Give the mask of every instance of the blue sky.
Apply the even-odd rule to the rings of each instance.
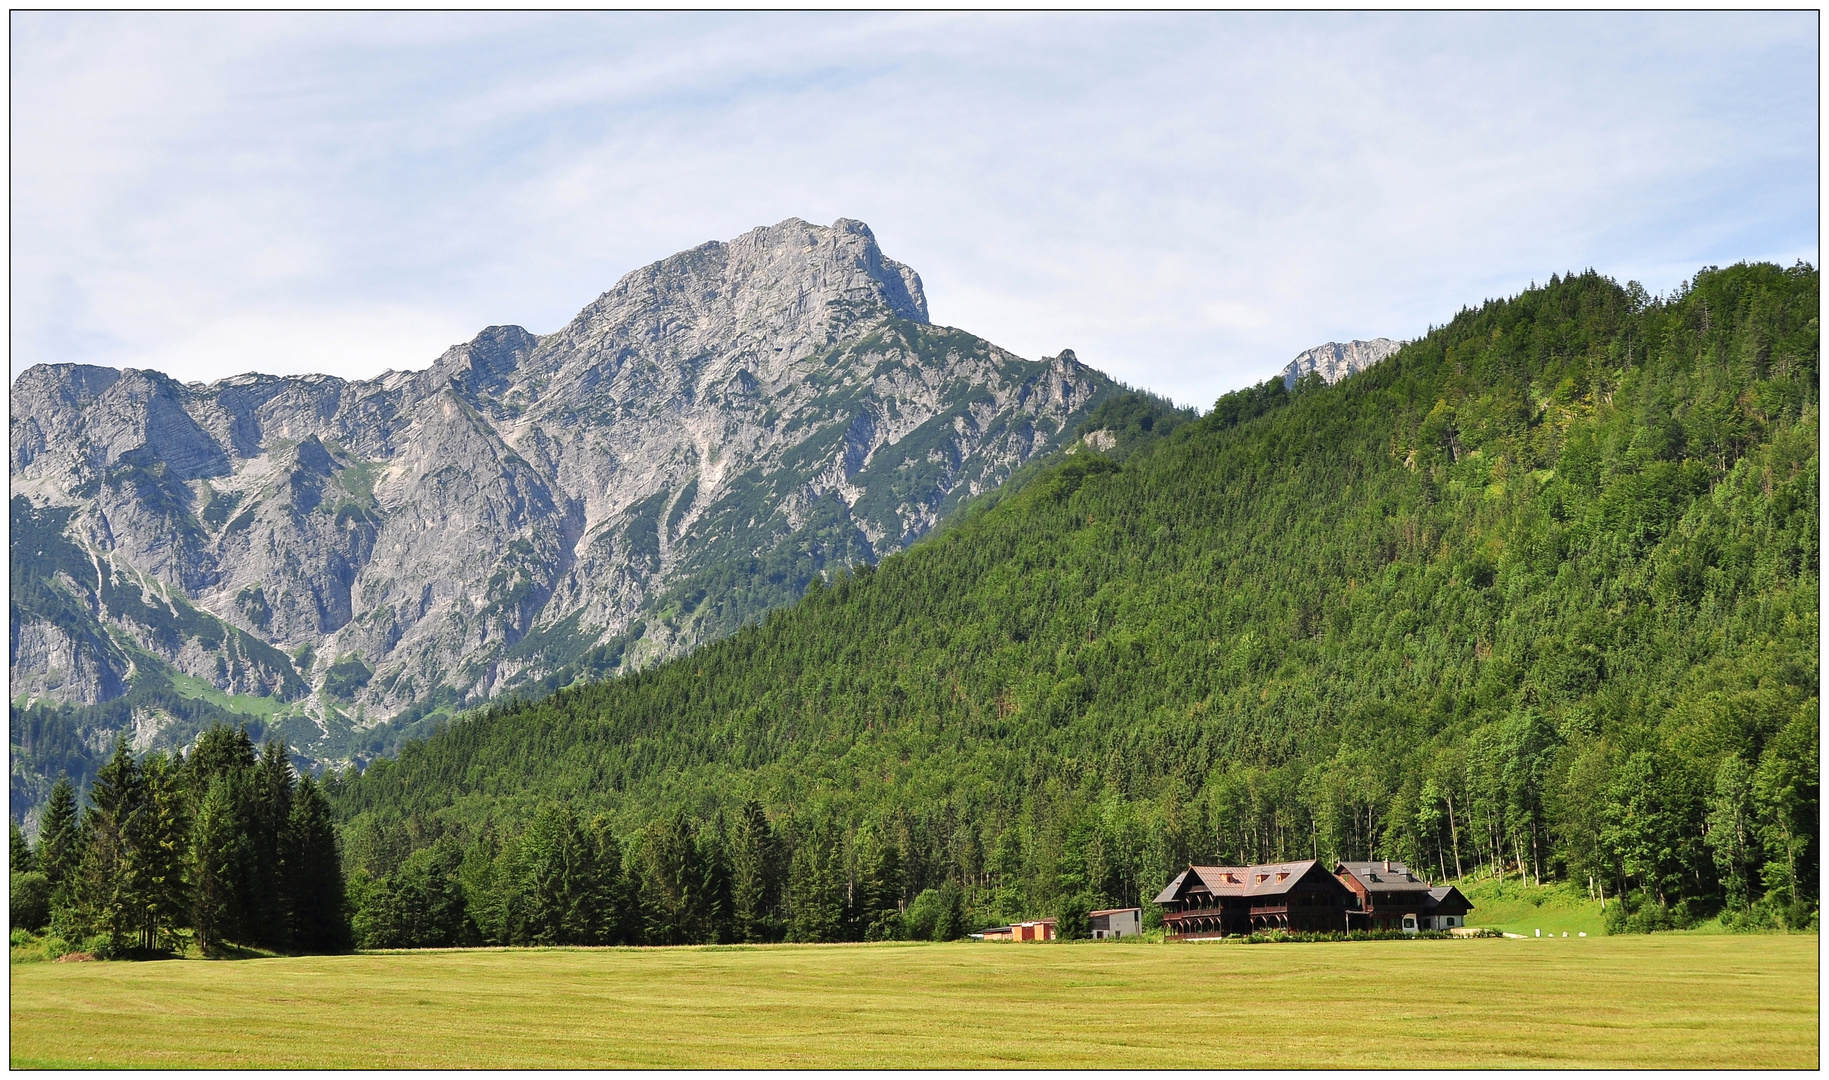
[[[1586,266],[1666,292],[1706,263],[1818,260],[1817,19],[1816,14],[547,14],[12,14],[12,367],[66,360],[161,369],[188,381],[254,370],[366,376],[425,363],[493,322],[551,332],[624,273],[675,251],[789,217],[867,220],[887,253],[922,273],[935,321],[968,329],[1032,359],[1068,347],[1107,373],[1196,405],[1271,374],[1299,350],[1330,339],[1417,336],[1470,303]]]

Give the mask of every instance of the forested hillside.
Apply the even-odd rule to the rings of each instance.
[[[1507,870],[1605,892],[1634,929],[1681,923],[1724,909],[1746,924],[1813,920],[1817,874],[1819,504],[1818,271],[1742,265],[1705,271],[1668,299],[1586,272],[1471,310],[1338,386],[1270,380],[1114,460],[1087,450],[912,550],[845,576],[734,637],[645,672],[483,712],[327,788],[342,819],[345,864],[372,910],[409,885],[473,910],[466,933],[513,940],[502,905],[534,888],[526,860],[576,858],[652,895],[645,909],[671,939],[879,933],[904,903],[931,914],[935,895],[983,922],[1148,898],[1185,861],[1397,857],[1445,876]]]

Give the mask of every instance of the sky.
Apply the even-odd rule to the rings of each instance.
[[[1275,373],[1299,351],[1329,340],[1418,337],[1465,307],[1586,267],[1666,293],[1706,264],[1818,261],[1818,16],[1814,13],[1156,14],[118,13],[11,13],[11,371],[50,361],[154,368],[189,382],[254,371],[363,377],[422,366],[488,324],[552,332],[627,272],[680,250],[789,218],[866,220],[886,253],[922,274],[934,322],[966,329],[1030,359],[1068,349],[1111,376],[1197,406]]]

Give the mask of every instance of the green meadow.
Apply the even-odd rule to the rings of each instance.
[[[1659,1067],[1819,1067],[1817,935],[1676,935],[1290,944],[941,944],[429,951],[223,961],[11,965],[11,1067]]]

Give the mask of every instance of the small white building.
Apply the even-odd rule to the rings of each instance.
[[[1091,912],[1091,936],[1095,939],[1118,938],[1141,935],[1141,907],[1130,907],[1128,908],[1098,910]]]

